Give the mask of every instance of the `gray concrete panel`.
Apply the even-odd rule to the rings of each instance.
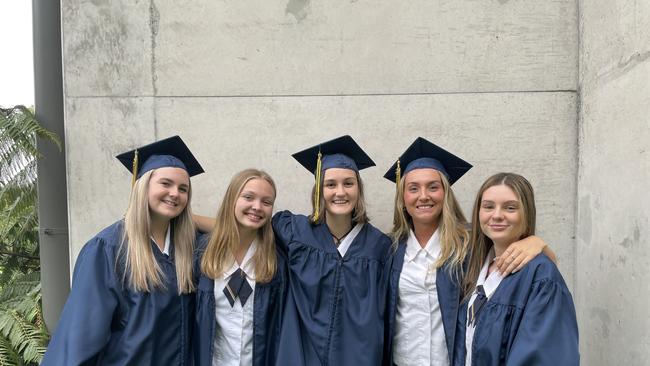
[[[155,56],[157,95],[170,96],[291,95],[381,94],[500,91],[576,90],[577,82],[577,5],[575,1],[470,1],[361,1],[259,0],[243,2],[202,0],[154,3],[160,17],[154,52]]]
[[[69,202],[70,263],[72,268],[81,247],[100,230],[122,217],[127,208],[131,182],[131,174],[114,158],[117,154],[153,141],[155,137],[152,98],[67,98],[65,107],[66,115],[66,141],[74,143],[66,143],[67,173],[67,183]]]
[[[647,309],[650,298],[648,290],[650,259],[650,196],[647,189],[650,178],[650,17],[650,3],[642,1],[581,1],[581,106],[580,121],[577,238],[578,249],[577,306],[581,336],[582,362],[586,365],[646,365],[650,356],[650,314]]]
[[[193,207],[195,212],[212,216],[233,173],[248,167],[262,167],[275,178],[279,191],[275,209],[290,209],[296,212],[310,212],[309,198],[314,177],[291,158],[290,154],[317,143],[344,134],[351,134],[379,165],[362,172],[372,222],[385,232],[391,229],[394,185],[381,177],[403,150],[418,136],[423,136],[472,162],[476,166],[453,187],[466,214],[471,216],[471,208],[476,190],[488,176],[499,171],[515,171],[528,177],[536,188],[538,207],[538,234],[548,242],[560,258],[560,268],[569,286],[573,288],[575,248],[574,227],[576,184],[576,93],[521,93],[489,94],[470,94],[395,96],[240,98],[159,98],[156,105],[158,137],[164,137],[178,133],[187,141],[208,173],[193,179]]]
[[[152,35],[155,30],[155,11],[150,10],[150,3],[146,1],[117,1],[97,0],[93,1],[71,0],[62,0],[63,53],[64,65],[64,87],[66,96],[98,96],[102,95],[123,96],[151,96],[153,92],[152,71],[153,61],[151,52],[153,39]]]

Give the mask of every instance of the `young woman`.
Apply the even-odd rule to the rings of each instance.
[[[501,276],[493,262],[493,258],[503,255],[516,241],[534,234],[536,213],[532,186],[524,177],[511,173],[499,173],[487,179],[478,192],[474,206],[468,271],[463,284],[464,295],[467,300],[459,312],[459,335],[464,335],[456,346],[458,365],[579,365],[578,332],[574,304],[562,276],[553,262],[543,255],[537,256],[520,271],[507,277]]]
[[[191,317],[194,307],[194,285],[192,271],[192,260],[195,236],[190,207],[191,191],[190,177],[204,171],[179,137],[175,136],[118,156],[119,160],[134,174],[134,183],[125,217],[102,231],[87,243],[80,252],[75,266],[72,289],[43,361],[42,365],[186,365],[191,361],[189,345]]]
[[[386,174],[386,178],[397,183],[394,216],[394,226],[391,234],[394,245],[394,252],[387,264],[388,286],[387,319],[387,337],[384,349],[384,365],[449,365],[452,360],[458,309],[461,298],[461,285],[468,244],[467,222],[450,186],[472,167],[469,163],[422,138],[418,137]],[[531,238],[524,242],[515,244],[501,261],[501,270],[506,274],[523,266],[542,250],[544,243],[537,238]]]
[[[273,226],[279,244],[288,254],[290,285],[278,357],[278,365],[380,365],[382,356],[384,295],[381,280],[385,256],[390,246],[390,239],[367,222],[363,186],[358,170],[375,165],[350,136],[343,136],[295,154],[295,158],[307,169],[316,175],[312,216],[295,215],[287,211],[278,213],[273,219]]]
[[[286,261],[281,253],[277,253],[270,221],[276,193],[275,183],[267,173],[254,169],[247,169],[237,174],[232,178],[218,211],[214,228],[210,234],[201,236],[197,258],[200,276],[197,292],[197,309],[194,333],[194,359],[196,365],[274,365],[276,356],[287,283],[286,272]]]

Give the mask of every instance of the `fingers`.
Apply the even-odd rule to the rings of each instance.
[[[504,252],[499,258],[497,262],[497,267],[499,271],[504,277],[510,274],[521,262],[524,258],[520,258],[522,253],[521,251],[516,251],[509,248],[509,249]]]

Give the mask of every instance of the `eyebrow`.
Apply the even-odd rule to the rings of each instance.
[[[168,182],[175,183],[175,181],[169,178],[165,177],[160,177],[158,180],[158,182]],[[184,183],[180,183],[179,186],[185,187],[189,187],[189,184]]]
[[[440,179],[434,179],[436,180],[424,181],[410,181],[405,184],[408,185],[418,185],[423,184],[428,185],[436,183],[442,184]]]

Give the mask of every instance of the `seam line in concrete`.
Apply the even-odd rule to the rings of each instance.
[[[484,94],[520,94],[543,93],[577,93],[577,90],[570,90],[534,90],[512,91],[489,91],[467,92],[453,92],[431,93],[376,93],[354,94],[265,94],[243,95],[163,95],[159,94],[155,95],[103,95],[81,96],[67,96],[70,98],[82,99],[86,98],[90,99],[95,98],[182,98],[285,98],[308,97],[348,97],[387,96],[409,96],[432,95],[461,95]]]

